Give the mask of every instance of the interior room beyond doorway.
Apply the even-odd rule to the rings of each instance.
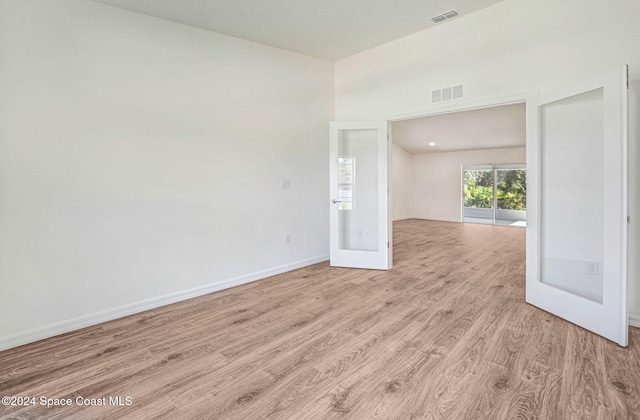
[[[507,199],[510,209],[505,208],[505,191],[492,191],[491,207],[502,210],[488,216],[481,209],[465,210],[464,181],[464,168],[487,167],[499,177],[504,177],[508,168],[526,171],[526,131],[524,102],[453,112],[393,122],[392,127],[393,148],[392,159],[392,200],[394,220],[413,218],[454,222],[470,222],[493,223],[512,226],[525,226],[526,214],[516,205],[512,196]]]

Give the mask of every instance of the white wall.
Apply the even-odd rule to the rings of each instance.
[[[465,98],[462,103],[513,96],[558,87],[595,72],[609,70],[622,64],[629,64],[632,79],[640,81],[640,51],[637,47],[637,41],[640,37],[640,3],[636,0],[612,0],[604,2],[600,0],[505,0],[469,15],[457,18],[430,29],[347,58],[336,63],[336,119],[359,119],[384,118],[437,108],[431,105],[431,90],[464,82]]]
[[[333,63],[316,59],[83,0],[32,1],[0,0],[0,349],[136,311],[326,259],[328,252],[328,122],[333,119]],[[281,177],[290,179],[290,190],[281,190]],[[283,233],[291,233],[291,244],[283,244]]]
[[[414,188],[413,217],[423,219],[457,222],[461,222],[462,188],[462,165],[520,163],[526,163],[526,148],[519,148],[487,149],[480,150],[422,154],[413,155],[413,176]]]
[[[624,64],[630,64],[630,79],[635,82],[640,81],[640,49],[636,46],[640,35],[640,3],[636,0],[538,0],[506,0],[467,16],[462,16],[437,27],[367,51],[336,63],[336,119],[371,119],[436,110],[429,102],[431,89],[465,83],[465,99],[458,104],[479,102],[562,86],[580,78]],[[640,286],[637,265],[630,265],[630,309],[633,319],[640,321]],[[630,240],[632,253],[628,258],[637,260],[640,237],[637,227],[632,226]],[[638,142],[638,107],[630,117],[630,142]],[[638,83],[632,83],[630,100],[635,102],[640,94]],[[638,198],[636,194],[631,213],[638,216]],[[635,216],[632,225],[640,222],[640,217]],[[637,173],[633,183],[637,186]]]
[[[392,220],[396,221],[413,217],[413,156],[408,152],[395,144],[392,144],[392,152],[391,173],[392,181],[391,192]]]

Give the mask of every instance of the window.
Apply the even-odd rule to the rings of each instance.
[[[465,222],[519,226],[526,226],[526,166],[522,164],[509,164],[507,165],[475,165],[463,166],[463,216]]]

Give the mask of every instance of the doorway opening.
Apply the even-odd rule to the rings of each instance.
[[[505,226],[526,227],[526,164],[503,164],[499,165],[489,164],[487,165],[462,165],[462,187],[464,196],[462,204],[463,221],[469,223],[493,224]]]
[[[526,226],[526,122],[524,101],[447,112],[392,122],[393,149],[391,170],[393,215],[394,220],[412,218],[461,223],[474,222],[515,226]],[[473,186],[474,191],[485,194],[471,205],[469,196],[465,197],[465,184],[468,194],[472,184],[464,181],[464,169],[477,170]]]

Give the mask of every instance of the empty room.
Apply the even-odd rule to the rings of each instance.
[[[427,0],[423,1],[251,0],[0,0],[0,419],[137,419],[156,418],[249,419],[640,419],[640,351],[639,202],[640,3],[635,0]]]

